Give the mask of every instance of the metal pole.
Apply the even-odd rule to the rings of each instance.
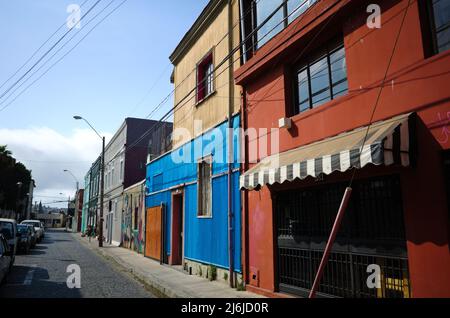
[[[323,273],[326,264],[328,260],[331,249],[334,242],[345,212],[349,202],[352,190],[353,188],[347,187],[345,192],[337,215],[329,238],[318,270],[311,290],[308,298],[315,298]]]
[[[233,126],[232,118],[234,102],[234,89],[233,66],[233,55],[230,54],[229,63],[229,94],[228,117],[228,163],[227,180],[228,196],[227,200],[228,208],[228,237],[229,267],[230,287],[234,288],[234,243],[233,236],[234,232],[233,221],[232,192],[232,174],[233,148],[233,136],[232,132]],[[232,53],[233,41],[233,28],[232,24],[233,12],[233,0],[228,0],[228,49],[229,53]]]
[[[100,216],[99,243],[99,247],[103,247],[103,219],[104,199],[104,185],[105,157],[105,137],[102,137],[102,145],[101,166],[101,176],[100,197]]]

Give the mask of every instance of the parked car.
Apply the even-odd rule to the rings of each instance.
[[[33,225],[26,224],[26,226],[28,226],[30,228],[31,232],[31,248],[34,248],[37,242],[37,233]]]
[[[7,276],[12,266],[12,251],[9,246],[8,241],[1,233],[0,235],[0,284],[4,282],[5,282]]]
[[[32,244],[32,233],[31,226],[24,224],[19,224],[18,226],[17,224],[18,238],[18,250],[22,251],[26,254],[28,254]]]
[[[42,238],[46,237],[45,236],[45,224],[42,222],[40,222],[42,231]]]
[[[10,263],[11,268],[15,260],[15,257],[17,249],[17,241],[18,243],[17,236],[18,236],[17,231],[17,224],[15,220],[11,219],[6,219],[0,218],[0,234],[2,234],[7,241],[8,246],[10,250],[12,259]]]
[[[33,225],[36,231],[37,236],[37,242],[40,242],[44,236],[45,235],[44,230],[44,228],[42,224],[43,223],[38,220],[25,220],[20,223],[23,224]]]

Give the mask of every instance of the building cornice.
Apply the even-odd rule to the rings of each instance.
[[[207,28],[211,26],[212,21],[216,18],[228,1],[224,0],[210,0],[209,2],[197,19],[191,27],[184,36],[170,56],[169,59],[173,65],[177,65],[178,63],[186,53],[195,43],[201,36]]]

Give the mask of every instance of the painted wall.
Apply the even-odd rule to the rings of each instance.
[[[227,33],[228,32],[228,5],[224,4],[217,17],[208,23],[206,28],[185,53],[179,61],[175,61],[174,66],[175,104],[180,104],[177,110],[174,114],[174,128],[185,128],[191,137],[184,137],[174,141],[174,148],[190,140],[195,137],[204,130],[212,128],[225,119],[228,115],[229,99],[229,73],[225,68],[229,66],[227,62],[216,70],[214,84],[216,98],[207,98],[196,106],[196,101],[195,92],[191,92],[196,86],[196,82],[197,78],[195,69],[197,64],[202,60],[209,51],[213,50],[213,62],[216,68],[229,53]],[[233,12],[232,24],[238,26],[233,29],[233,47],[237,47],[240,41],[239,14],[238,0],[232,0]],[[235,95],[238,99],[233,100],[233,112],[239,112],[239,87],[233,85]],[[237,69],[240,65],[239,51],[233,56],[233,69]],[[194,120],[202,120],[203,124],[203,130],[196,132],[194,130]]]
[[[121,228],[122,234],[122,246],[133,250],[139,253],[143,253],[145,241],[145,199],[145,182],[143,181],[124,190],[124,212],[122,216],[122,224]],[[135,213],[137,210],[137,216]]]
[[[151,162],[147,167],[147,187],[149,193],[146,198],[146,207],[159,206],[162,202],[165,207],[166,224],[165,229],[165,251],[170,256],[171,220],[172,205],[171,200],[172,187],[189,183],[184,188],[185,221],[184,238],[184,249],[186,258],[223,267],[228,267],[228,246],[227,233],[228,229],[227,184],[227,163],[213,162],[212,201],[212,218],[197,218],[197,160],[205,155],[212,154],[214,159],[227,154],[227,145],[214,139],[218,131],[225,135],[227,122],[223,122],[216,130],[211,130],[194,140]],[[232,180],[233,188],[232,200],[234,209],[234,231],[235,248],[234,259],[236,271],[240,271],[241,266],[240,221],[240,194],[238,188],[239,171],[234,171]],[[239,138],[235,136],[233,144],[234,155],[233,168],[238,170],[239,166],[237,161],[239,154]],[[184,159],[184,163],[174,163],[172,155],[174,153]],[[234,116],[233,121],[233,128],[239,128],[239,116]],[[212,140],[216,140],[216,146],[211,145]],[[195,149],[200,149],[197,154]]]
[[[334,17],[312,43],[310,49],[325,43],[340,31],[343,35],[346,53],[349,94],[292,117],[292,129],[280,131],[280,152],[308,144],[368,124],[384,72],[385,72],[408,0],[377,1],[382,7],[382,29],[368,29],[365,23],[367,16],[365,2],[355,5],[349,1],[321,0],[302,19],[298,19],[259,51],[251,60],[235,73],[238,83],[246,87],[246,96],[245,127],[278,128],[278,118],[291,116],[290,109],[292,103],[290,70],[294,59],[303,58],[300,54],[334,11],[339,9],[342,14]],[[417,2],[413,1],[409,9],[387,79],[388,85],[384,88],[373,121],[382,120],[402,113],[418,112],[418,165],[414,168],[401,171],[406,231],[412,291],[413,297],[450,297],[450,268],[448,204],[446,200],[440,156],[443,149],[450,149],[449,131],[450,91],[447,86],[450,81],[450,50],[425,59]],[[266,188],[259,192],[246,192],[248,203],[248,269],[259,269],[261,289],[275,291],[273,250],[269,248],[273,241],[271,202],[270,191]],[[260,242],[267,242],[265,247],[259,246]],[[365,174],[363,168],[358,174]]]

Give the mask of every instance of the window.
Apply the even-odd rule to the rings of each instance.
[[[134,225],[133,229],[136,230],[138,229],[138,219],[139,215],[138,212],[139,210],[137,206],[134,209]]]
[[[331,50],[328,49],[317,58],[301,66],[296,73],[296,106],[294,110],[294,114],[300,113],[309,109],[317,107],[339,96],[346,94],[348,90],[346,61],[345,56],[345,49],[342,43],[337,46],[333,46]]]
[[[432,40],[432,44],[434,53],[439,53],[450,49],[450,0],[427,0],[426,2],[429,6],[427,9],[431,25]]]
[[[403,208],[401,197],[401,184],[399,176],[395,175],[354,181],[352,197],[346,211],[327,265],[318,291],[324,294],[340,297],[365,298],[397,297],[408,298],[411,294],[408,267]],[[274,207],[277,245],[279,290],[301,294],[307,292],[311,287],[347,184],[343,183],[331,183],[318,186],[279,192]],[[376,264],[380,266],[382,275],[381,288],[369,289],[366,283],[368,275],[366,271],[369,264]]]
[[[123,159],[122,161],[121,159],[120,164],[120,181],[123,181],[124,169]]]
[[[114,186],[115,185],[114,180],[114,172],[115,170],[113,165],[111,172],[111,186]]]
[[[198,216],[212,216],[211,209],[212,209],[211,200],[212,193],[211,188],[211,169],[212,171],[211,159],[206,158],[198,163]]]
[[[253,0],[253,6],[255,6],[255,20],[256,22],[253,28],[254,29],[258,28],[256,43],[255,47],[258,49],[286,27],[309,8],[317,0]]]
[[[210,51],[197,66],[197,95],[196,93],[197,104],[203,100],[214,92],[214,72],[213,55]]]

